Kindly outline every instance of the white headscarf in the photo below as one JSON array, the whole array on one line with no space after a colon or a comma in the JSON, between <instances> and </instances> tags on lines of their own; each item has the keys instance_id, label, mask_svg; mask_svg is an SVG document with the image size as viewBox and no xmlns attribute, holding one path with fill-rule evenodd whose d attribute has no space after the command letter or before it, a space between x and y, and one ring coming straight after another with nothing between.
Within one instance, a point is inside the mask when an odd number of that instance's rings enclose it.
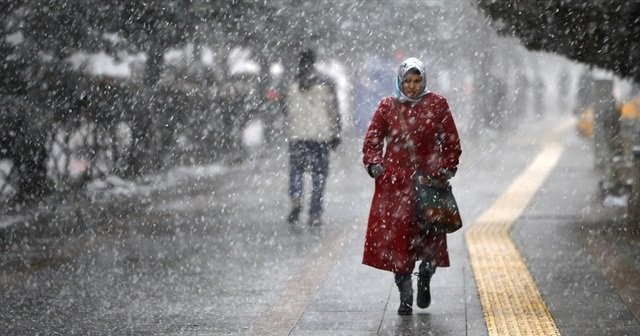
<instances>
[{"instance_id":1,"label":"white headscarf","mask_svg":"<svg viewBox=\"0 0 640 336\"><path fill-rule=\"evenodd\" d=\"M429 92L426 88L426 68L423 62L416 58L412 57L402 62L399 67L397 73L395 95L397 99L401 102L410 102L415 105L418 102ZM410 70L417 70L421 76L422 82L422 91L414 98L410 98L405 95L402 91L402 82L404 78Z\"/></svg>"}]
</instances>

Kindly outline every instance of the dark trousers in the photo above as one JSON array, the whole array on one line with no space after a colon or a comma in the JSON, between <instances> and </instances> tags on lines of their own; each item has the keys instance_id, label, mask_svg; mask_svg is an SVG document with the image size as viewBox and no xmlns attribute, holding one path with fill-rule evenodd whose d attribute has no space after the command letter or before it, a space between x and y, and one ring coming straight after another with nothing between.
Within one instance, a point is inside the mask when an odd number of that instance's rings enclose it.
<instances>
[{"instance_id":1,"label":"dark trousers","mask_svg":"<svg viewBox=\"0 0 640 336\"><path fill-rule=\"evenodd\" d=\"M289 196L294 199L303 197L304 172L310 171L312 182L312 190L309 213L312 216L321 216L323 209L323 194L325 189L329 165L329 157L330 147L328 142L306 141L294 141L289 143L289 156L290 160L289 165Z\"/></svg>"}]
</instances>

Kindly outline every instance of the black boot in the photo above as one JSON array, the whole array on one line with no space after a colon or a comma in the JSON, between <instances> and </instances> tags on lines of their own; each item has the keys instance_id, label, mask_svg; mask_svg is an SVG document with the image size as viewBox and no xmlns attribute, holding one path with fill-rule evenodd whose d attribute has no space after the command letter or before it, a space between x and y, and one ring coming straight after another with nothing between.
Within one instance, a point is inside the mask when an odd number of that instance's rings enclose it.
<instances>
[{"instance_id":1,"label":"black boot","mask_svg":"<svg viewBox=\"0 0 640 336\"><path fill-rule=\"evenodd\" d=\"M421 274L418 276L417 295L417 306L422 309L429 307L431 301L430 290L430 286L431 274Z\"/></svg>"},{"instance_id":2,"label":"black boot","mask_svg":"<svg viewBox=\"0 0 640 336\"><path fill-rule=\"evenodd\" d=\"M398 315L412 315L413 296L413 292L411 276L402 277L401 281L396 281L399 290L400 298L400 305L398 309Z\"/></svg>"},{"instance_id":3,"label":"black boot","mask_svg":"<svg viewBox=\"0 0 640 336\"><path fill-rule=\"evenodd\" d=\"M310 214L309 217L308 225L312 227L317 227L322 225L322 222L321 215L314 214Z\"/></svg>"},{"instance_id":4,"label":"black boot","mask_svg":"<svg viewBox=\"0 0 640 336\"><path fill-rule=\"evenodd\" d=\"M288 222L292 224L294 224L298 222L299 221L299 217L302 209L302 202L301 198L292 198L292 209L288 217Z\"/></svg>"},{"instance_id":5,"label":"black boot","mask_svg":"<svg viewBox=\"0 0 640 336\"><path fill-rule=\"evenodd\" d=\"M435 267L429 266L428 264L423 267L421 264L420 271L418 274L417 295L417 306L422 309L429 307L431 302L430 289L430 283L432 276L435 272Z\"/></svg>"}]
</instances>

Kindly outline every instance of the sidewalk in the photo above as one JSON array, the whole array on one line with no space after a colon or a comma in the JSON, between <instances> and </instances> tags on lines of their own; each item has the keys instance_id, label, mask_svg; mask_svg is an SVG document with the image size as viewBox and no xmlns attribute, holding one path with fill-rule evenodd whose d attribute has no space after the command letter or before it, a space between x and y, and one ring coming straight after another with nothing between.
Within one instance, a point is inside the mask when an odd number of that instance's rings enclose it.
<instances>
[{"instance_id":1,"label":"sidewalk","mask_svg":"<svg viewBox=\"0 0 640 336\"><path fill-rule=\"evenodd\" d=\"M593 168L593 151L591 140L577 136L574 132L568 132L563 141L566 149L560 162L514 231L513 236L523 255L553 316L562 335L640 335L640 240L631 237L625 229L624 217L625 209L605 207L599 197L598 182L599 177Z\"/></svg>"},{"instance_id":2,"label":"sidewalk","mask_svg":"<svg viewBox=\"0 0 640 336\"><path fill-rule=\"evenodd\" d=\"M414 308L413 316L397 316L399 300L392 274L361 265L362 249L373 183L363 170L360 159L361 138L347 138L332 159L330 179L327 186L325 224L319 228L289 225L285 220L289 207L286 191L286 152L271 147L260 150L246 162L229 170L210 167L195 175L182 171L170 186L84 208L71 204L59 207L53 216L39 219L56 235L23 247L18 237L11 253L3 252L0 291L5 306L0 307L0 327L4 322L13 335L28 335L49 330L56 333L174 335L277 335L314 336L407 335L487 335L487 330L463 235L537 155L546 133L557 121L543 120L524 125L525 129L489 138L472 139L463 134L463 155L459 172L452 182L466 226L448 238L452 267L438 269L432 281L432 305L427 309ZM593 171L590 143L568 128L561 139L565 149L556 167L515 225L511 235L562 335L640 335L639 313L640 245L625 234L618 209L603 207L597 197L597 177ZM83 232L54 231L81 221L88 229ZM45 255L44 263L30 261L31 253ZM13 273L14 262L26 264Z\"/></svg>"},{"instance_id":3,"label":"sidewalk","mask_svg":"<svg viewBox=\"0 0 640 336\"><path fill-rule=\"evenodd\" d=\"M640 246L621 229L620 209L604 208L598 198L597 178L592 168L591 146L588 139L579 138L572 127L564 133L562 139L565 149L560 161L514 227L512 236L533 277L561 335L640 335L640 319L637 308L640 298L638 283L640 268ZM296 322L291 335L486 335L487 331L462 232L449 235L449 246L452 257L452 267L438 270L432 281L432 305L425 311L414 306L414 315L407 317L397 316L398 296L391 274L359 265L364 228L362 224L352 226L341 258L312 296L309 304ZM533 157L542 137L539 130L526 134L518 134L497 145L490 155L498 155L502 161L496 167L502 175L503 179L483 179L482 174L496 175L497 171L487 166L486 158L477 157L477 144L467 144L466 160L454 182L462 206L471 205L476 207L465 211L466 229L473 224L474 219L491 200L481 201L476 198L495 197L528 161L517 162L523 157ZM479 173L468 173L476 163L485 168ZM357 220L364 224L364 215Z\"/></svg>"}]
</instances>

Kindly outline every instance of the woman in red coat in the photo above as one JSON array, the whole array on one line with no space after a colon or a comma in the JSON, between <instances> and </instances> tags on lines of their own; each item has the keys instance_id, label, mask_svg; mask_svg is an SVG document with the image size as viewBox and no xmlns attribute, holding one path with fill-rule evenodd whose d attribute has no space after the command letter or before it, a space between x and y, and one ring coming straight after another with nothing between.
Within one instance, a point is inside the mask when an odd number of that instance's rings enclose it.
<instances>
[{"instance_id":1,"label":"woman in red coat","mask_svg":"<svg viewBox=\"0 0 640 336\"><path fill-rule=\"evenodd\" d=\"M400 307L397 314L407 315L412 313L413 293L411 277L415 264L419 259L417 306L425 309L430 303L429 282L437 267L449 267L449 260L445 233L434 233L420 234L414 199L415 195L413 177L415 170L398 114L402 113L409 137L413 144L419 169L433 178L444 182L455 175L461 150L457 129L446 99L426 90L426 76L424 64L416 58L408 58L398 68L395 97L382 98L376 110L364 139L363 161L368 173L375 179L375 190L371 206L364 249L363 264L393 272L400 292Z\"/></svg>"}]
</instances>

